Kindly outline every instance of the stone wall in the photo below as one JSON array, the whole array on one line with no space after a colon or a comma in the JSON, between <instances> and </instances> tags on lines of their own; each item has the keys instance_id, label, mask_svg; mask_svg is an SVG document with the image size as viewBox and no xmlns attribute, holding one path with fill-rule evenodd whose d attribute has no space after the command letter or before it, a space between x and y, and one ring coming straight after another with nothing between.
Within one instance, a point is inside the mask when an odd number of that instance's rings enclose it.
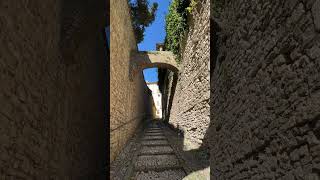
<instances>
[{"instance_id":1,"label":"stone wall","mask_svg":"<svg viewBox=\"0 0 320 180\"><path fill-rule=\"evenodd\" d=\"M44 3L40 0L28 1L13 1L5 0L0 2L0 103L0 179L86 179L90 177L96 179L105 172L106 160L106 138L107 134L106 115L106 57L105 41L103 37L105 2L100 1L57 1L49 0ZM66 12L71 7L75 10Z\"/></svg>"},{"instance_id":2,"label":"stone wall","mask_svg":"<svg viewBox=\"0 0 320 180\"><path fill-rule=\"evenodd\" d=\"M110 49L111 49L110 74L110 131L111 140L110 145L110 151L111 161L113 161L122 149L127 141L135 132L138 126L145 117L151 113L151 93L149 93L141 71L134 77L132 82L129 77L130 59L132 58L133 54L137 52L137 46L133 31L131 24L130 13L127 0L111 0L110 8L111 7L111 32Z\"/></svg>"},{"instance_id":3,"label":"stone wall","mask_svg":"<svg viewBox=\"0 0 320 180\"><path fill-rule=\"evenodd\" d=\"M169 123L180 130L184 131L185 138L195 142L201 144L204 137L210 121L209 105L210 89L209 77L210 59L209 60L210 52L210 1L208 0L198 1L198 7L194 9L192 15L193 19L189 22L190 26L186 41L184 50L182 54L182 63L180 66L179 78L173 100Z\"/></svg>"},{"instance_id":4,"label":"stone wall","mask_svg":"<svg viewBox=\"0 0 320 180\"><path fill-rule=\"evenodd\" d=\"M301 1L295 0L264 1L244 0L237 1L225 1L221 14L215 21L214 28L219 32L215 32L217 41L213 52L217 53L211 59L214 69L211 69L211 126L210 130L211 160L211 174L213 179L319 179L320 175L320 130L320 90L320 25L320 0Z\"/></svg>"},{"instance_id":5,"label":"stone wall","mask_svg":"<svg viewBox=\"0 0 320 180\"><path fill-rule=\"evenodd\" d=\"M162 95L162 117L165 122L168 122L170 114L170 99L172 91L172 87L173 77L174 73L171 71L167 69L160 69L158 70L159 76L159 88Z\"/></svg>"}]
</instances>

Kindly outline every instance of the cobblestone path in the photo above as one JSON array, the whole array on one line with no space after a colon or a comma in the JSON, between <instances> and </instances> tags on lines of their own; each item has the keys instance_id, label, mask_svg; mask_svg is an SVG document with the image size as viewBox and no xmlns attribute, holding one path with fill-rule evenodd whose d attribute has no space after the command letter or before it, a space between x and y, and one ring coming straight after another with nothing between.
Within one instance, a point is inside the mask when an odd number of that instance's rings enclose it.
<instances>
[{"instance_id":1,"label":"cobblestone path","mask_svg":"<svg viewBox=\"0 0 320 180\"><path fill-rule=\"evenodd\" d=\"M186 175L186 174L182 166L182 162L179 160L172 147L171 147L162 127L157 124L154 124L144 130L143 136L141 140L141 148L138 154L137 160L134 164L134 172L132 178L141 180L150 179L176 180L183 179Z\"/></svg>"},{"instance_id":2,"label":"cobblestone path","mask_svg":"<svg viewBox=\"0 0 320 180\"><path fill-rule=\"evenodd\" d=\"M183 138L179 137L175 134L166 126L162 123L149 123L147 126L135 134L127 143L125 147L113 164L111 164L110 175L110 180L183 180L181 179L190 180L205 180L210 179L209 175L209 171L198 171L206 168L203 167L197 167L197 163L202 165L201 159L188 158L184 153L189 153L182 150L183 142ZM198 155L194 153L189 155L190 157L194 157Z\"/></svg>"}]
</instances>

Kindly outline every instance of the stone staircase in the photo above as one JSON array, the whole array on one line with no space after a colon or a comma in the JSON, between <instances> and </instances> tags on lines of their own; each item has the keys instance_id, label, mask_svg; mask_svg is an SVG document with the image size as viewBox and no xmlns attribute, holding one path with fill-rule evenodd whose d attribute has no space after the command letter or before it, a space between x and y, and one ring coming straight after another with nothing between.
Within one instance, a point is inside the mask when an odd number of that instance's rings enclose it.
<instances>
[{"instance_id":1,"label":"stone staircase","mask_svg":"<svg viewBox=\"0 0 320 180\"><path fill-rule=\"evenodd\" d=\"M143 135L141 139L141 147L137 156L134 163L134 171L133 175L131 179L140 180L179 180L183 179L186 175L181 162L178 158L173 149L170 145L166 136L160 124L153 123L148 126L145 130Z\"/></svg>"}]
</instances>

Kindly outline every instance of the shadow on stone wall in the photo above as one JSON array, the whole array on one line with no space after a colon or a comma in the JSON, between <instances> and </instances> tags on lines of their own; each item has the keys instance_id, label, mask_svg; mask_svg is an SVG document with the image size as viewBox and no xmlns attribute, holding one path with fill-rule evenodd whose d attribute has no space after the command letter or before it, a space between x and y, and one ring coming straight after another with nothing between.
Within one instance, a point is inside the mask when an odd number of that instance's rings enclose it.
<instances>
[{"instance_id":1,"label":"shadow on stone wall","mask_svg":"<svg viewBox=\"0 0 320 180\"><path fill-rule=\"evenodd\" d=\"M1 1L0 5L1 19L0 37L1 45L0 52L1 56L0 61L0 137L0 179L100 179L91 174L106 173L107 123L106 111L107 107L107 61L104 35L100 34L105 25L106 5L109 1L71 0L49 1Z\"/></svg>"},{"instance_id":2,"label":"shadow on stone wall","mask_svg":"<svg viewBox=\"0 0 320 180\"><path fill-rule=\"evenodd\" d=\"M166 126L168 126L175 134L170 138L174 138L174 147L180 153L180 157L182 155L185 162L185 168L187 175L185 176L191 179L193 178L200 179L210 179L209 176L209 172L205 173L206 172L199 172L205 170L210 167L210 163L209 158L210 158L209 149L209 143L208 139L209 127L207 130L202 143L199 147L189 150L185 150L186 148L190 148L192 147L188 147L188 143L186 143L187 139L186 140L185 134L183 130L179 129L179 127L175 128L171 125L167 123L166 122Z\"/></svg>"},{"instance_id":3,"label":"shadow on stone wall","mask_svg":"<svg viewBox=\"0 0 320 180\"><path fill-rule=\"evenodd\" d=\"M166 125L175 132L176 132L180 139L177 145L178 151L182 152L187 159L191 161L196 161L191 157L196 157L197 162L192 168L188 169L187 176L191 178L194 176L198 176L199 174L193 174L196 172L210 168L211 161L210 158L210 149L214 146L214 142L210 141L211 134L214 128L212 118L213 114L212 108L210 107L210 122L208 126L201 144L200 147L190 150L184 150L185 146L185 132L178 127L176 128L172 125L165 121ZM210 18L210 41L212 44L210 52L210 79L212 79L212 76L218 60L219 47L218 46L218 36L221 31L221 27L217 22ZM211 168L210 173L205 175L210 176L205 178L209 179L213 177ZM211 95L209 103L210 101L210 105L213 100ZM175 89L172 89L172 92L175 92ZM194 178L200 178L196 177ZM172 99L171 102L172 104Z\"/></svg>"},{"instance_id":4,"label":"shadow on stone wall","mask_svg":"<svg viewBox=\"0 0 320 180\"><path fill-rule=\"evenodd\" d=\"M320 9L320 1L268 1L262 2L248 1L245 7L241 6L241 2L229 1L222 12L223 22L221 31L217 30L219 26L213 24L214 48L211 68L211 94L210 113L211 117L210 136L210 162L212 179L319 179L320 175L319 164L319 157L320 138L319 134L320 120L319 111L320 107L319 74L320 61L319 34L316 30L315 21L311 14L316 14L315 9ZM267 5L269 9L261 11L256 7ZM250 14L243 14L243 11L257 13L257 17ZM270 9L277 9L273 14L269 14ZM265 16L269 17L261 21Z\"/></svg>"},{"instance_id":5,"label":"shadow on stone wall","mask_svg":"<svg viewBox=\"0 0 320 180\"><path fill-rule=\"evenodd\" d=\"M223 62L224 57L221 57L220 60L218 59L219 55L219 41L221 41L221 36L219 40L219 34L222 30L220 25L213 19L210 19L210 34L211 34L210 38L210 42L212 43L210 51L210 102L210 121L209 126L206 133L206 140L208 145L209 153L215 144L214 142L210 141L210 139L212 136L211 134L215 132L217 130L219 130L219 125L214 126L213 118L214 116L212 104L214 100L213 97L212 85L213 87L212 81L215 69L220 64L222 60ZM214 179L213 173L214 169L210 169L210 177ZM214 164L212 159L214 158L210 157L209 164Z\"/></svg>"}]
</instances>

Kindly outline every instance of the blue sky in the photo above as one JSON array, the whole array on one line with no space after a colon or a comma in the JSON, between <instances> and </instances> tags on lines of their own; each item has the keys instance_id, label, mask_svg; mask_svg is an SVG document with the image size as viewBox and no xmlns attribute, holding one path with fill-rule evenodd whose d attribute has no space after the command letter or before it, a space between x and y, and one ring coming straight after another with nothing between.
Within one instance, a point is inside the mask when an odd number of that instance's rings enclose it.
<instances>
[{"instance_id":1,"label":"blue sky","mask_svg":"<svg viewBox=\"0 0 320 180\"><path fill-rule=\"evenodd\" d=\"M146 82L158 82L158 68L147 68L149 69L144 69L143 71L144 77Z\"/></svg>"},{"instance_id":2,"label":"blue sky","mask_svg":"<svg viewBox=\"0 0 320 180\"><path fill-rule=\"evenodd\" d=\"M156 43L163 43L165 38L165 17L168 11L168 8L171 2L171 0L149 0L149 4L152 5L153 1L158 3L158 11L157 9L155 20L150 26L146 28L144 35L144 40L139 44L138 45L138 50L141 51L151 51L156 50ZM158 73L157 68L148 68L150 69L145 69L143 72L146 82L157 82L158 80Z\"/></svg>"}]
</instances>

